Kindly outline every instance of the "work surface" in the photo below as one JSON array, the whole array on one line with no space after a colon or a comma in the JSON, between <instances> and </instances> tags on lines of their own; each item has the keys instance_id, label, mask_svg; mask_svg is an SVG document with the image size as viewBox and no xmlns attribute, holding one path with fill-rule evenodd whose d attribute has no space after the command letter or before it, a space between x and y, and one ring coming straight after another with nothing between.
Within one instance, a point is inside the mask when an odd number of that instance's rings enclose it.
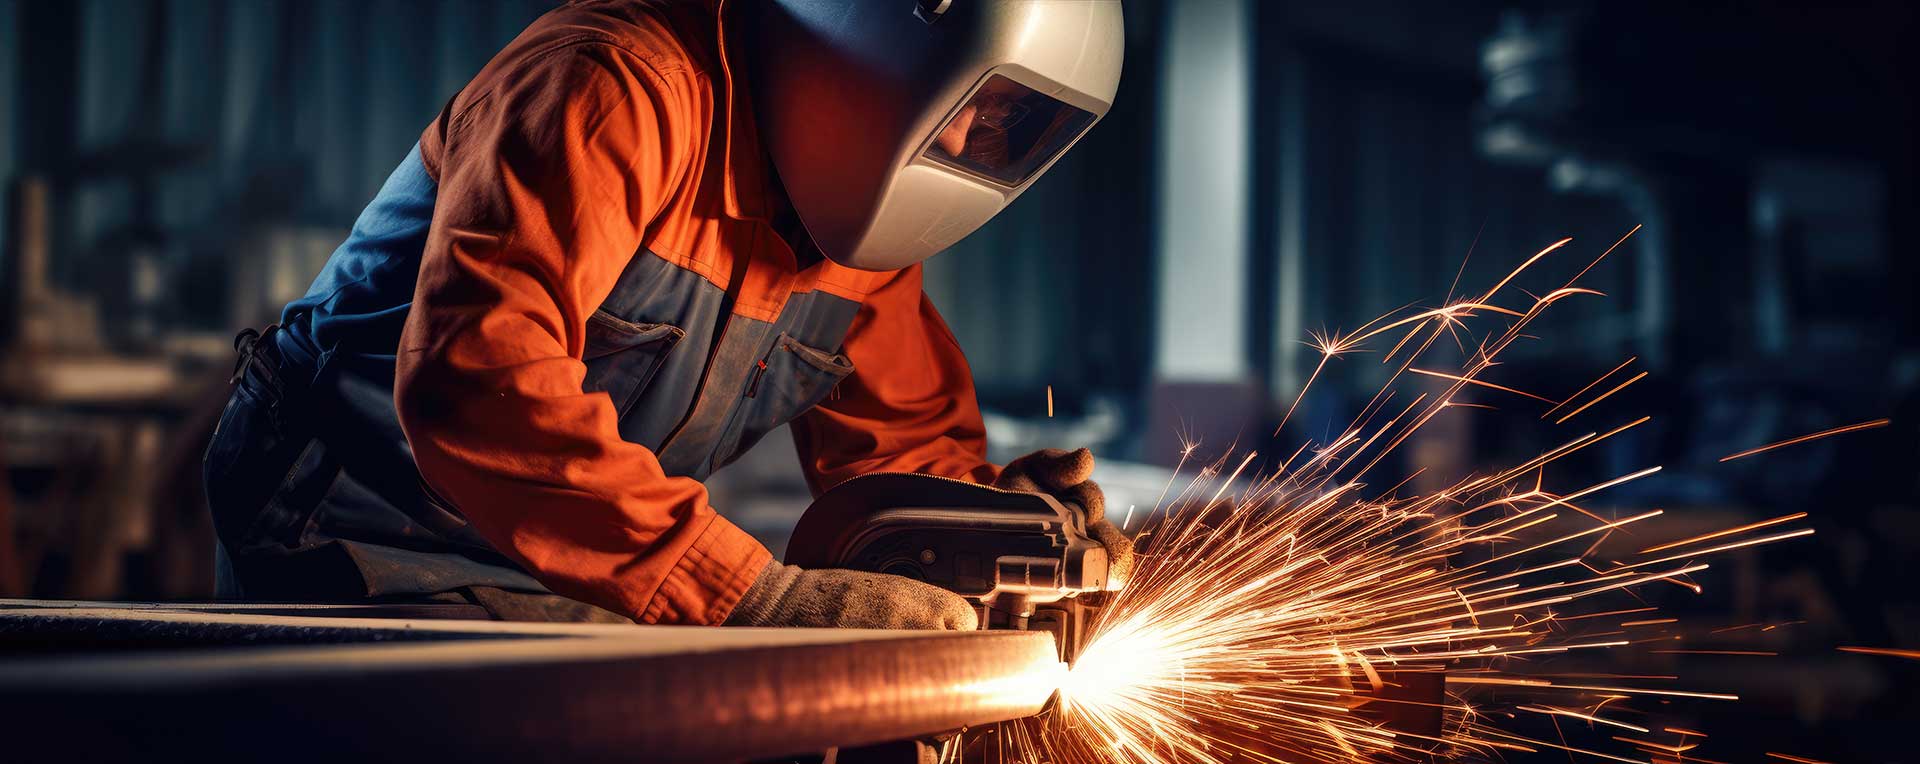
<instances>
[{"instance_id":1,"label":"work surface","mask_svg":"<svg viewBox=\"0 0 1920 764\"><path fill-rule=\"evenodd\" d=\"M338 760L344 756L379 759L709 761L745 760L910 738L1038 713L1050 697L1058 665L1050 635L1024 632L915 632L504 623L444 618L466 612L418 606L186 605L0 600L0 729L10 747L71 760Z\"/></svg>"}]
</instances>

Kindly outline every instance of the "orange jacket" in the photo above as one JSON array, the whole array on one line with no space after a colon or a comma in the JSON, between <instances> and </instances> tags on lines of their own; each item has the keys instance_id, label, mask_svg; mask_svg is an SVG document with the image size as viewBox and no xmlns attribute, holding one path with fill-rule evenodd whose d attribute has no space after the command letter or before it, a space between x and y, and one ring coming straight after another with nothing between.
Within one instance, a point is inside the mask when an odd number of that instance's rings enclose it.
<instances>
[{"instance_id":1,"label":"orange jacket","mask_svg":"<svg viewBox=\"0 0 1920 764\"><path fill-rule=\"evenodd\" d=\"M649 304L670 304L681 290L726 293L719 330L679 325L675 360L697 373L650 381L645 396L677 384L691 391L677 434L756 394L741 370L763 374L776 346L752 368L730 362L720 339L775 325L792 303L818 295L857 302L838 357L801 347L789 348L821 363L850 363L854 371L791 424L807 478L814 492L870 471L917 471L989 483L998 470L984 458L984 431L964 356L922 289L919 266L888 273L861 272L797 256L771 222L786 207L759 143L738 67L728 62L720 4L600 0L571 3L538 19L465 87L421 137L420 157L439 188L414 298L397 357L396 404L421 475L435 498L457 509L489 541L556 592L649 622L712 624L722 621L770 557L764 546L715 512L700 481L663 468L663 454L635 441L613 396L589 378L596 323L628 328L633 316L600 316L625 294L654 290ZM749 423L747 441L778 422Z\"/></svg>"}]
</instances>

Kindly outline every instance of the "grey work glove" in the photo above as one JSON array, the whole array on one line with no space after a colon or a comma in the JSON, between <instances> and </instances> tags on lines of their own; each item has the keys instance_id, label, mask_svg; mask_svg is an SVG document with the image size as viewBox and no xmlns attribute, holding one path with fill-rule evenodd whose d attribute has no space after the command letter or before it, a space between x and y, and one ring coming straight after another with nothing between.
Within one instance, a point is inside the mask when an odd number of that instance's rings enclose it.
<instances>
[{"instance_id":1,"label":"grey work glove","mask_svg":"<svg viewBox=\"0 0 1920 764\"><path fill-rule=\"evenodd\" d=\"M978 629L977 613L963 598L939 587L901 576L836 569L808 570L774 561L768 563L725 621L727 626L963 630Z\"/></svg>"},{"instance_id":2,"label":"grey work glove","mask_svg":"<svg viewBox=\"0 0 1920 764\"><path fill-rule=\"evenodd\" d=\"M1134 563L1134 544L1127 535L1105 518L1104 493L1091 479L1095 460L1088 449L1082 448L1071 452L1058 449L1044 449L1013 460L1004 467L993 487L1005 490L1049 494L1072 510L1081 512L1088 532L1107 549L1110 563L1110 578L1123 582L1130 576Z\"/></svg>"}]
</instances>

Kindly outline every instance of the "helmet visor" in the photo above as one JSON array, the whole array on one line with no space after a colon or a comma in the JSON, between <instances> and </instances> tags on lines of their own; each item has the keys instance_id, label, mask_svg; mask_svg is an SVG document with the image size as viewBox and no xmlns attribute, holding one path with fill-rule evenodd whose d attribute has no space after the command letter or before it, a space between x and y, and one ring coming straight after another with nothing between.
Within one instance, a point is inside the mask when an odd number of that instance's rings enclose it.
<instances>
[{"instance_id":1,"label":"helmet visor","mask_svg":"<svg viewBox=\"0 0 1920 764\"><path fill-rule=\"evenodd\" d=\"M923 155L939 163L1000 185L1019 186L1066 148L1095 121L1095 115L1020 84L996 73L977 89L934 138Z\"/></svg>"}]
</instances>

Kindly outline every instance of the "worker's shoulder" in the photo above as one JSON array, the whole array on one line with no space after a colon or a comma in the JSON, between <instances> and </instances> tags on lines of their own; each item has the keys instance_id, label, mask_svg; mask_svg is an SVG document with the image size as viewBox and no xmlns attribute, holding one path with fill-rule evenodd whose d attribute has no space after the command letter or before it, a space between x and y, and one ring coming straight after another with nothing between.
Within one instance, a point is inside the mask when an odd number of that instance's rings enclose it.
<instances>
[{"instance_id":1,"label":"worker's shoulder","mask_svg":"<svg viewBox=\"0 0 1920 764\"><path fill-rule=\"evenodd\" d=\"M716 15L710 3L661 0L575 0L542 15L496 56L477 80L487 79L490 73L505 78L513 73L567 65L568 60L611 53L637 61L654 75L674 84L705 85L713 72L718 28Z\"/></svg>"},{"instance_id":2,"label":"worker's shoulder","mask_svg":"<svg viewBox=\"0 0 1920 764\"><path fill-rule=\"evenodd\" d=\"M717 79L718 21L716 5L709 0L573 0L538 17L500 51L453 97L421 135L422 157L429 173L436 178L448 136L468 126L507 116L548 113L562 104L614 103L641 87L648 89L663 124L687 124L686 135L704 135L702 120L709 119ZM656 89L635 78L649 79L664 87Z\"/></svg>"}]
</instances>

